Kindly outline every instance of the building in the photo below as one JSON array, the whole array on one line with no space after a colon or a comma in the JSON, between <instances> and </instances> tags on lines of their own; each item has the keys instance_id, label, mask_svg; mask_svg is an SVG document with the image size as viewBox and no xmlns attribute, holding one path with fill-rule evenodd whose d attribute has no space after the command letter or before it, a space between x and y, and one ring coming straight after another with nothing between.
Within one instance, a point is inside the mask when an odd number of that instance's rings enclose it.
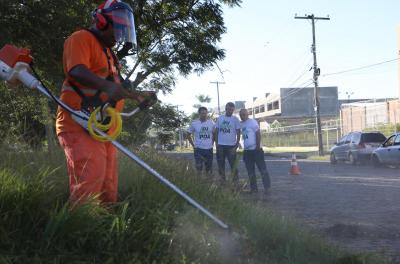
<instances>
[{"instance_id":1,"label":"building","mask_svg":"<svg viewBox=\"0 0 400 264\"><path fill-rule=\"evenodd\" d=\"M261 129L265 129L275 121L277 121L285 125L294 125L307 122L311 119L315 118L314 103L314 88L281 88L279 94L266 93L264 97L255 99L254 101L246 101L245 106L249 112L255 119L259 121ZM336 119L339 114L340 103L338 99L338 87L320 87L320 111L322 120Z\"/></svg>"},{"instance_id":2,"label":"building","mask_svg":"<svg viewBox=\"0 0 400 264\"><path fill-rule=\"evenodd\" d=\"M235 110L233 115L239 116L239 113L240 109L245 108L245 101L233 101L231 102L235 104ZM218 111L218 107L214 107L213 109L212 107L211 113L213 113L213 117L216 118L219 116ZM221 116L225 114L225 106L227 102L225 103L220 105Z\"/></svg>"},{"instance_id":3,"label":"building","mask_svg":"<svg viewBox=\"0 0 400 264\"><path fill-rule=\"evenodd\" d=\"M395 99L381 99L344 104L342 105L340 113L341 126L342 134L346 134L355 131L361 131L365 129L370 129L374 128L378 130L382 129L385 125L393 125L400 124L400 100ZM397 126L393 129L397 130Z\"/></svg>"}]
</instances>

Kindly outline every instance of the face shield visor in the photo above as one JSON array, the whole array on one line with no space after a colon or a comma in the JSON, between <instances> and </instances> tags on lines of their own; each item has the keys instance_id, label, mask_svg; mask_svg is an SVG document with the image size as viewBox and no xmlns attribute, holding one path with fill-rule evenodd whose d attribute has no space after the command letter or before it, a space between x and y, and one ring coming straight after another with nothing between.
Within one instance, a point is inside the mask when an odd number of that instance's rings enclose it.
<instances>
[{"instance_id":1,"label":"face shield visor","mask_svg":"<svg viewBox=\"0 0 400 264\"><path fill-rule=\"evenodd\" d=\"M137 47L136 34L135 30L133 10L131 9L129 5L121 2L103 11L104 15L108 16L111 22L113 29L115 41L118 43L131 43L135 49Z\"/></svg>"}]
</instances>

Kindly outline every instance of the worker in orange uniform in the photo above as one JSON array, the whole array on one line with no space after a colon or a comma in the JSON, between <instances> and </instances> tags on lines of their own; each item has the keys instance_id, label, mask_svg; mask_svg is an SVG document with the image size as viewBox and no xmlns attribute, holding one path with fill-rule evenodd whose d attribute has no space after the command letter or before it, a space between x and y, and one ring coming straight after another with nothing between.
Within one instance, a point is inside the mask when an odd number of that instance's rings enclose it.
<instances>
[{"instance_id":1,"label":"worker in orange uniform","mask_svg":"<svg viewBox=\"0 0 400 264\"><path fill-rule=\"evenodd\" d=\"M111 102L119 113L123 107L123 99L131 99L142 102L149 93L130 92L122 87L118 61L112 49L116 43L130 43L136 46L136 39L132 8L128 4L114 0L107 0L98 7L93 13L94 23L90 29L76 31L64 42L63 63L65 76L60 99L74 109L92 110L105 102ZM77 123L73 120L68 112L59 107L57 115L56 129L59 141L64 150L66 156L70 190L70 200L74 203L81 203L90 196L94 195L103 203L113 203L117 201L118 191L117 158L116 148L109 142L99 142L94 139Z\"/></svg>"}]
</instances>

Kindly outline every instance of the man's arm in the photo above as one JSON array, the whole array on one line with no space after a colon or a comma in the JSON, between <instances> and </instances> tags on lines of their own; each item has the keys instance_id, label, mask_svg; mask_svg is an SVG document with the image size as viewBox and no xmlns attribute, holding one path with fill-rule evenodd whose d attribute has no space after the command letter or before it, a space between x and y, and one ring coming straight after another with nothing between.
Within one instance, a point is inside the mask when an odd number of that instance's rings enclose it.
<instances>
[{"instance_id":1,"label":"man's arm","mask_svg":"<svg viewBox=\"0 0 400 264\"><path fill-rule=\"evenodd\" d=\"M216 127L213 131L213 140L215 143L217 147L218 144L218 128Z\"/></svg>"},{"instance_id":2,"label":"man's arm","mask_svg":"<svg viewBox=\"0 0 400 264\"><path fill-rule=\"evenodd\" d=\"M216 147L218 146L218 137L219 129L218 125L219 123L219 119L217 119L215 123L215 124L213 132L213 137Z\"/></svg>"},{"instance_id":3,"label":"man's arm","mask_svg":"<svg viewBox=\"0 0 400 264\"><path fill-rule=\"evenodd\" d=\"M239 119L236 118L236 122L235 127L236 125L235 129L236 127L236 148L239 147L241 132L241 127Z\"/></svg>"},{"instance_id":4,"label":"man's arm","mask_svg":"<svg viewBox=\"0 0 400 264\"><path fill-rule=\"evenodd\" d=\"M213 127L212 134L212 146L214 146L214 142L216 142L215 135L215 129L216 131L215 127Z\"/></svg>"},{"instance_id":5,"label":"man's arm","mask_svg":"<svg viewBox=\"0 0 400 264\"><path fill-rule=\"evenodd\" d=\"M256 132L256 149L259 150L261 149L261 134L259 128Z\"/></svg>"},{"instance_id":6,"label":"man's arm","mask_svg":"<svg viewBox=\"0 0 400 264\"><path fill-rule=\"evenodd\" d=\"M142 102L142 98L139 93L131 92L123 88L121 84L119 84L103 79L99 77L93 73L83 64L79 64L74 67L69 71L68 75L76 81L81 84L85 86L92 87L99 89L107 94L112 100L117 101L122 100L120 99L128 98Z\"/></svg>"},{"instance_id":7,"label":"man's arm","mask_svg":"<svg viewBox=\"0 0 400 264\"><path fill-rule=\"evenodd\" d=\"M192 137L192 133L189 132L188 135L188 140L192 147L194 148L194 143Z\"/></svg>"},{"instance_id":8,"label":"man's arm","mask_svg":"<svg viewBox=\"0 0 400 264\"><path fill-rule=\"evenodd\" d=\"M240 129L236 129L236 147L239 147L239 145L241 133Z\"/></svg>"}]
</instances>

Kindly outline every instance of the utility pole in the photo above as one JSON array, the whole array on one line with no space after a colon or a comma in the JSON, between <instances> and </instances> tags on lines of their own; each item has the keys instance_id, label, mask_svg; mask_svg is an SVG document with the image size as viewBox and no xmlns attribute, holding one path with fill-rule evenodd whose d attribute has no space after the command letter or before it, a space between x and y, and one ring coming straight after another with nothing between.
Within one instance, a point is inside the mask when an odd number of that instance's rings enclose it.
<instances>
[{"instance_id":1,"label":"utility pole","mask_svg":"<svg viewBox=\"0 0 400 264\"><path fill-rule=\"evenodd\" d=\"M353 93L355 92L346 92L347 98L347 103L350 103L350 99L351 95L355 94Z\"/></svg>"},{"instance_id":2,"label":"utility pole","mask_svg":"<svg viewBox=\"0 0 400 264\"><path fill-rule=\"evenodd\" d=\"M320 156L323 156L323 152L322 131L321 127L320 108L320 101L319 94L320 90L318 84L318 77L320 74L320 70L317 66L316 48L315 27L315 20L330 20L330 18L328 17L315 17L314 14L310 14L312 15L306 15L303 17L295 16L295 19L304 19L311 20L312 24L313 43L312 46L311 50L313 54L314 63L313 66L314 72L313 76L314 86L314 107L316 118L316 123L318 138L318 147L319 151L318 151Z\"/></svg>"},{"instance_id":3,"label":"utility pole","mask_svg":"<svg viewBox=\"0 0 400 264\"><path fill-rule=\"evenodd\" d=\"M182 126L180 122L179 125L179 145L182 151L183 143L183 139ZM178 115L179 115L179 107L183 105L175 105ZM181 121L180 119L179 121Z\"/></svg>"},{"instance_id":4,"label":"utility pole","mask_svg":"<svg viewBox=\"0 0 400 264\"><path fill-rule=\"evenodd\" d=\"M217 92L218 104L218 114L221 115L220 107L220 103L219 90L219 84L225 84L225 82L216 81L212 81L209 83L214 84L216 84L217 88Z\"/></svg>"}]
</instances>

